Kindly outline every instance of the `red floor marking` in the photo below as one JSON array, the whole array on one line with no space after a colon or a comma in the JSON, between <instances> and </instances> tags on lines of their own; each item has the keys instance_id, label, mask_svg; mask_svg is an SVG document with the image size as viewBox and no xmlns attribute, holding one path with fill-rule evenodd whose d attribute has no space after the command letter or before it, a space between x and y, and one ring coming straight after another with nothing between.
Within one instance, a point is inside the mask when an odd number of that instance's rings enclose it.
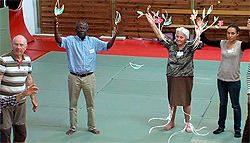
<instances>
[{"instance_id":1,"label":"red floor marking","mask_svg":"<svg viewBox=\"0 0 250 143\"><path fill-rule=\"evenodd\" d=\"M146 57L167 58L168 58L168 52L158 41L142 40L135 40L128 39L124 40L117 40L111 49L107 52L103 51L97 54L110 55L133 56ZM48 52L52 51L65 52L64 48L59 48L53 37L35 36L35 41L28 44L27 54L32 57L32 60L35 60ZM199 60L209 60L220 61L221 59L221 52L219 48L210 47L208 46L204 46L201 50L197 50L195 54L194 59ZM243 55L242 61L244 62L248 62L249 60L249 50L246 50Z\"/></svg>"}]
</instances>

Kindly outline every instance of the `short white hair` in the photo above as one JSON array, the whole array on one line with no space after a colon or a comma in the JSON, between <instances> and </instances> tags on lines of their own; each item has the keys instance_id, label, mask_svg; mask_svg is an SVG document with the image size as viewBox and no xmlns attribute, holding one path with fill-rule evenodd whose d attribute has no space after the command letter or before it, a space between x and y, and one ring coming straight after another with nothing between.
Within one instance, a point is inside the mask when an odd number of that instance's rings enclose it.
<instances>
[{"instance_id":1,"label":"short white hair","mask_svg":"<svg viewBox=\"0 0 250 143\"><path fill-rule=\"evenodd\" d=\"M21 37L25 40L24 42L26 43L24 43L26 47L27 45L27 39L22 35L16 35L13 39L12 43L13 42L14 45L16 38Z\"/></svg>"},{"instance_id":2,"label":"short white hair","mask_svg":"<svg viewBox=\"0 0 250 143\"><path fill-rule=\"evenodd\" d=\"M178 32L182 32L188 40L189 38L190 33L189 30L183 27L180 27L176 29L176 34L177 36Z\"/></svg>"}]
</instances>

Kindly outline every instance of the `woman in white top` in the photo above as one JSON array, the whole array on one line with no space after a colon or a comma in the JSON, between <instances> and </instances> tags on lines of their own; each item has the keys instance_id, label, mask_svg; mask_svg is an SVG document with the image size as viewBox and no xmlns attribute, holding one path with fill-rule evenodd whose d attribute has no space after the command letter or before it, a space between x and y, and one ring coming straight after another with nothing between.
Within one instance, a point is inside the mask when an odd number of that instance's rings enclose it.
<instances>
[{"instance_id":1,"label":"woman in white top","mask_svg":"<svg viewBox=\"0 0 250 143\"><path fill-rule=\"evenodd\" d=\"M227 31L227 40L222 40L212 41L207 39L204 33L201 36L201 41L209 46L218 47L221 49L221 61L217 76L217 83L219 94L220 99L219 118L218 123L219 127L213 133L215 134L219 134L224 131L225 127L225 123L227 112L228 93L229 93L231 101L234 114L234 130L235 132L234 137L241 137L241 109L239 101L240 91L241 86L240 73L240 64L244 50L249 48L249 42L244 42L237 40L238 35L240 30L237 24L232 24L228 26Z\"/></svg>"}]
</instances>

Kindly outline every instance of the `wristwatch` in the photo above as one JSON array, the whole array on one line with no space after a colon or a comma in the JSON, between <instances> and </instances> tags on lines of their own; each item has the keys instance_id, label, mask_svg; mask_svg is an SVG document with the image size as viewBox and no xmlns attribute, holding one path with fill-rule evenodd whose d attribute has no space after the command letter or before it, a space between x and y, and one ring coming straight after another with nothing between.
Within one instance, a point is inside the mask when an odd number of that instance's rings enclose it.
<instances>
[{"instance_id":1,"label":"wristwatch","mask_svg":"<svg viewBox=\"0 0 250 143\"><path fill-rule=\"evenodd\" d=\"M26 97L22 92L19 98L21 99L19 100L22 100Z\"/></svg>"}]
</instances>

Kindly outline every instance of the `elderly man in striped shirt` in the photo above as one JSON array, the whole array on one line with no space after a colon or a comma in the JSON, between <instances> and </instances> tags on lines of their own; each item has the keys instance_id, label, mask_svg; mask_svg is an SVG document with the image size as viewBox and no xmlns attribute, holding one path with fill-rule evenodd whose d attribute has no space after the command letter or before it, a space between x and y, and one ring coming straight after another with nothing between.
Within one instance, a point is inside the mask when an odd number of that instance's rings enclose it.
<instances>
[{"instance_id":1,"label":"elderly man in striped shirt","mask_svg":"<svg viewBox=\"0 0 250 143\"><path fill-rule=\"evenodd\" d=\"M28 95L25 89L33 88L38 89L34 84L33 79L31 75L32 69L31 62L31 58L24 54L27 46L27 40L23 35L18 35L13 38L12 47L12 51L1 56L0 59L0 82L1 80L0 89L0 97L4 98L15 95L18 95L18 99L20 96L21 98L18 105L14 107L3 108L1 114L1 142L10 142L11 134L11 130L13 126L14 142L25 142L26 138L26 99L24 95ZM32 92L28 94L31 95L31 99L33 107L34 112L36 112L38 105L35 96L36 92Z\"/></svg>"}]
</instances>

